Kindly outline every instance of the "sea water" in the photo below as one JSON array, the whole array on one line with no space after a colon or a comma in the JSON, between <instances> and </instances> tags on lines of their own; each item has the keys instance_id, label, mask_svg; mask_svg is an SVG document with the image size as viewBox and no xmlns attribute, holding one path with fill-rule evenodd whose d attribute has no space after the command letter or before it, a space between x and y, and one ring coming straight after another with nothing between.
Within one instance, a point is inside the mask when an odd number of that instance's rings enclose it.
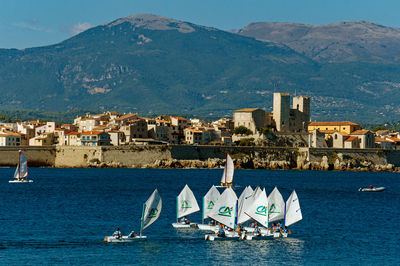
<instances>
[{"instance_id":1,"label":"sea water","mask_svg":"<svg viewBox=\"0 0 400 266\"><path fill-rule=\"evenodd\" d=\"M201 208L202 198L211 186L219 183L222 170L182 169L76 169L30 168L30 176L35 183L23 184L9 184L8 180L13 176L14 168L0 168L0 264L86 264L93 265L104 264L181 265L230 264L248 265L263 264L340 264L375 264L400 265L400 230L399 226L400 210L400 174L380 172L288 171L247 170L236 170L234 179L235 191L238 197L246 185L265 187L268 194L276 185L286 200L294 188L297 192L304 219L291 227L293 234L285 239L271 239L255 241L234 241L212 242L204 240L204 232L196 230L176 230L171 225L176 219L176 197L186 183L192 189ZM123 234L139 230L142 205L157 187L164 203L160 218L143 232L149 239L130 243L102 243L104 236L112 234L116 227L120 227ZM386 191L377 193L358 192L358 188L371 185L388 187ZM201 222L201 211L187 217L193 222Z\"/></svg>"}]
</instances>

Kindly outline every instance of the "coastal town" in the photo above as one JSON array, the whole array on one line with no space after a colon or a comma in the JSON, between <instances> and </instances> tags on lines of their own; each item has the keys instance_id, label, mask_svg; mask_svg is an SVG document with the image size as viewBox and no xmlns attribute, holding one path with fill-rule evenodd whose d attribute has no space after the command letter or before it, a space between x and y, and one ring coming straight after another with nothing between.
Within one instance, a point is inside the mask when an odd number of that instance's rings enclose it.
<instances>
[{"instance_id":1,"label":"coastal town","mask_svg":"<svg viewBox=\"0 0 400 266\"><path fill-rule=\"evenodd\" d=\"M267 112L262 108L246 108L233 111L233 119L223 118L216 121L209 122L196 118L185 118L178 116L161 115L153 118L142 117L134 113L123 114L113 111L109 111L99 114L88 114L74 118L73 124L61 124L56 121L23 121L12 123L0 123L0 146L96 146L147 145L182 144L191 145L237 145L248 146L263 145L270 135L287 136L299 136L300 142L297 146L320 148L338 148L361 149L373 148L392 149L400 149L400 132L395 132L388 130L379 130L375 132L365 129L358 123L347 121L310 121L310 98L306 96L294 96L291 104L291 96L287 93L273 93L273 112ZM269 146L277 146L281 145L273 143ZM285 143L286 147L292 144Z\"/></svg>"}]
</instances>

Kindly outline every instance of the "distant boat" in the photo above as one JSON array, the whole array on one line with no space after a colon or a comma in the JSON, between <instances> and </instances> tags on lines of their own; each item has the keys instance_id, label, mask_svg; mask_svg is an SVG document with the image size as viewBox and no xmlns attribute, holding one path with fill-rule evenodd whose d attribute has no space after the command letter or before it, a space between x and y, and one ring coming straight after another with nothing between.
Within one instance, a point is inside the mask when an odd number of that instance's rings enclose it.
<instances>
[{"instance_id":1,"label":"distant boat","mask_svg":"<svg viewBox=\"0 0 400 266\"><path fill-rule=\"evenodd\" d=\"M359 191L362 192L381 192L387 189L384 187L373 187L371 188L359 188Z\"/></svg>"},{"instance_id":2,"label":"distant boat","mask_svg":"<svg viewBox=\"0 0 400 266\"><path fill-rule=\"evenodd\" d=\"M104 242L130 242L141 239L145 239L148 237L142 235L143 230L149 226L159 218L161 212L162 206L162 200L159 194L157 189L156 188L147 201L143 204L143 208L141 220L141 224L140 231L139 235L133 237L127 236L122 236L122 238L118 238L117 236L107 236L104 238Z\"/></svg>"},{"instance_id":3,"label":"distant boat","mask_svg":"<svg viewBox=\"0 0 400 266\"><path fill-rule=\"evenodd\" d=\"M23 151L19 150L19 157L18 162L14 175L15 180L9 180L9 183L30 183L34 181L32 180L27 179L28 175L28 171L27 160L25 156L22 152Z\"/></svg>"},{"instance_id":4,"label":"distant boat","mask_svg":"<svg viewBox=\"0 0 400 266\"><path fill-rule=\"evenodd\" d=\"M171 225L175 228L187 228L194 227L197 225L194 223L183 223L179 222L179 219L186 216L196 212L200 210L199 206L195 197L188 185L185 185L185 186L177 198L177 222Z\"/></svg>"},{"instance_id":5,"label":"distant boat","mask_svg":"<svg viewBox=\"0 0 400 266\"><path fill-rule=\"evenodd\" d=\"M301 220L302 220L302 214L297 194L294 189L292 193L286 202L285 207L284 226L289 226ZM287 237L288 232L282 232L281 235L283 237Z\"/></svg>"},{"instance_id":6,"label":"distant boat","mask_svg":"<svg viewBox=\"0 0 400 266\"><path fill-rule=\"evenodd\" d=\"M221 180L221 186L216 186L219 187L231 187L232 185L234 173L234 164L232 159L230 155L227 152L226 162Z\"/></svg>"}]
</instances>

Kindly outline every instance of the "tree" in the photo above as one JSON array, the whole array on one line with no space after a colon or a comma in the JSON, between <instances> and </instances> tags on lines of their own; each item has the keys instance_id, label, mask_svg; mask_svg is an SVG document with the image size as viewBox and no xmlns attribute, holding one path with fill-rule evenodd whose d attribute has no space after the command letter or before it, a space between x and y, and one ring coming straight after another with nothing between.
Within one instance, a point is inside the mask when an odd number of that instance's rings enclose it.
<instances>
[{"instance_id":1,"label":"tree","mask_svg":"<svg viewBox=\"0 0 400 266\"><path fill-rule=\"evenodd\" d=\"M242 138L244 139L240 139L239 144L239 146L253 146L255 145L254 140L254 138Z\"/></svg>"},{"instance_id":2,"label":"tree","mask_svg":"<svg viewBox=\"0 0 400 266\"><path fill-rule=\"evenodd\" d=\"M235 128L233 132L234 132L235 135L252 135L253 133L252 131L244 126L239 126Z\"/></svg>"},{"instance_id":3,"label":"tree","mask_svg":"<svg viewBox=\"0 0 400 266\"><path fill-rule=\"evenodd\" d=\"M381 130L387 130L387 128L383 126L380 126L376 127L372 130L375 132Z\"/></svg>"}]
</instances>

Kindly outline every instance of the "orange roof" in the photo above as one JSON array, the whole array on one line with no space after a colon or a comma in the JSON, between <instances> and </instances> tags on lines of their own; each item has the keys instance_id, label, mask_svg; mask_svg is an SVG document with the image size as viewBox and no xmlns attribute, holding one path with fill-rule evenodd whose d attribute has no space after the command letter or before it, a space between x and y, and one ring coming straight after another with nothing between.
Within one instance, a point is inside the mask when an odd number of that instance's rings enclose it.
<instances>
[{"instance_id":1,"label":"orange roof","mask_svg":"<svg viewBox=\"0 0 400 266\"><path fill-rule=\"evenodd\" d=\"M371 131L368 130L358 130L351 132L350 135L364 135L368 133L369 132Z\"/></svg>"},{"instance_id":2,"label":"orange roof","mask_svg":"<svg viewBox=\"0 0 400 266\"><path fill-rule=\"evenodd\" d=\"M400 142L400 139L395 137L390 137L386 138L394 142Z\"/></svg>"},{"instance_id":3,"label":"orange roof","mask_svg":"<svg viewBox=\"0 0 400 266\"><path fill-rule=\"evenodd\" d=\"M260 108L246 108L242 109L236 110L233 112L252 112L259 109Z\"/></svg>"},{"instance_id":4,"label":"orange roof","mask_svg":"<svg viewBox=\"0 0 400 266\"><path fill-rule=\"evenodd\" d=\"M171 118L175 118L175 119L183 121L187 121L188 120L182 117L172 116L171 117Z\"/></svg>"},{"instance_id":5,"label":"orange roof","mask_svg":"<svg viewBox=\"0 0 400 266\"><path fill-rule=\"evenodd\" d=\"M360 126L359 124L347 121L339 121L337 122L311 122L307 125L312 126Z\"/></svg>"},{"instance_id":6,"label":"orange roof","mask_svg":"<svg viewBox=\"0 0 400 266\"><path fill-rule=\"evenodd\" d=\"M195 133L201 133L199 134L204 133L202 131L194 129L195 128L188 128L184 129L192 132Z\"/></svg>"},{"instance_id":7,"label":"orange roof","mask_svg":"<svg viewBox=\"0 0 400 266\"><path fill-rule=\"evenodd\" d=\"M80 133L83 135L97 135L101 133L103 133L103 131L87 131Z\"/></svg>"},{"instance_id":8,"label":"orange roof","mask_svg":"<svg viewBox=\"0 0 400 266\"><path fill-rule=\"evenodd\" d=\"M386 142L393 143L393 141L383 138L377 137L375 137L375 142Z\"/></svg>"},{"instance_id":9,"label":"orange roof","mask_svg":"<svg viewBox=\"0 0 400 266\"><path fill-rule=\"evenodd\" d=\"M349 136L349 134L343 132L339 132L337 131L334 133L337 133L343 136Z\"/></svg>"},{"instance_id":10,"label":"orange roof","mask_svg":"<svg viewBox=\"0 0 400 266\"><path fill-rule=\"evenodd\" d=\"M65 135L79 135L82 133L76 132L70 132Z\"/></svg>"},{"instance_id":11,"label":"orange roof","mask_svg":"<svg viewBox=\"0 0 400 266\"><path fill-rule=\"evenodd\" d=\"M358 138L357 136L352 136L348 137L345 141L352 141Z\"/></svg>"},{"instance_id":12,"label":"orange roof","mask_svg":"<svg viewBox=\"0 0 400 266\"><path fill-rule=\"evenodd\" d=\"M113 129L113 130L108 131L108 133L124 133L122 131L116 130Z\"/></svg>"}]
</instances>

